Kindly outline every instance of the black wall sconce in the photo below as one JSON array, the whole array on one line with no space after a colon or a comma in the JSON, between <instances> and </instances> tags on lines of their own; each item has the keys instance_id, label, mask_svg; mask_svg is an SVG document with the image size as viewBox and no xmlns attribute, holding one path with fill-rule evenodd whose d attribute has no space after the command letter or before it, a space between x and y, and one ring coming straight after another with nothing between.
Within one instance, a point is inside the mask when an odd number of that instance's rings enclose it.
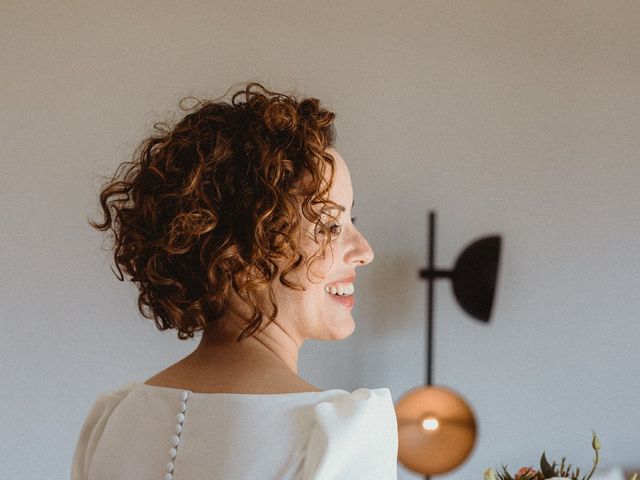
<instances>
[{"instance_id":1,"label":"black wall sconce","mask_svg":"<svg viewBox=\"0 0 640 480\"><path fill-rule=\"evenodd\" d=\"M433 385L432 371L433 357L433 327L434 281L445 278L451 280L454 297L465 312L478 321L488 323L493 309L502 238L496 235L481 238L468 245L459 256L452 270L439 270L435 265L435 212L431 211L428 217L428 251L427 268L419 270L419 277L428 281L426 344L427 355L426 370L426 385L410 390L397 402L396 409L399 431L399 461L409 469L423 474L429 480L431 475L449 472L461 464L471 454L476 438L476 422L474 414L466 401L452 389Z\"/></svg>"}]
</instances>

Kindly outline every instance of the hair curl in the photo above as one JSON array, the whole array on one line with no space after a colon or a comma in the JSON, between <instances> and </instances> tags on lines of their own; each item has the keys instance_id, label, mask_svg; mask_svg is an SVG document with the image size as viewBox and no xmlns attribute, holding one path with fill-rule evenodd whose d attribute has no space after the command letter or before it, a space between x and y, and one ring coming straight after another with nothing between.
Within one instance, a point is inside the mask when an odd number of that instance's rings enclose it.
<instances>
[{"instance_id":1,"label":"hair curl","mask_svg":"<svg viewBox=\"0 0 640 480\"><path fill-rule=\"evenodd\" d=\"M155 134L144 139L134 152L132 160L123 162L101 190L100 202L104 215L104 222L88 222L97 230L113 232L113 254L120 282L124 280L122 269L139 288L138 308L144 318L153 319L159 331L175 328L179 339L184 340L217 321L225 312L231 290L254 311L237 342L259 330L265 313L258 302L258 293L266 288L272 309L265 326L275 320L278 310L272 287L277 278L288 288L305 290L286 279L288 273L301 269L321 251L323 257L331 236L320 218L326 206L337 206L327 197L334 181L335 161L325 150L335 142L334 113L320 106L319 99L307 98L298 101L294 96L269 91L258 83L250 83L233 94L230 101L199 100L192 108L180 108L190 112L172 127L164 122L154 124ZM309 259L299 243L303 222L299 211L314 227L313 239L321 248ZM330 169L329 181L324 178L327 165ZM276 260L285 260L281 271ZM323 205L318 213L315 205Z\"/></svg>"}]
</instances>

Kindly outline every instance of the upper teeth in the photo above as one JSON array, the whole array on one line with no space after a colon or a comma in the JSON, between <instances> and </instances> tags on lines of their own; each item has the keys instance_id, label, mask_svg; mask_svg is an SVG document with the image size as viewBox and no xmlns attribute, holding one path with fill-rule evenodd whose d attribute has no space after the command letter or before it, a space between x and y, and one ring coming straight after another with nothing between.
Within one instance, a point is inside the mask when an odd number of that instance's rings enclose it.
<instances>
[{"instance_id":1,"label":"upper teeth","mask_svg":"<svg viewBox=\"0 0 640 480\"><path fill-rule=\"evenodd\" d=\"M355 288L353 283L346 283L344 284L338 284L330 286L325 286L325 293L344 295L350 295L354 293Z\"/></svg>"}]
</instances>

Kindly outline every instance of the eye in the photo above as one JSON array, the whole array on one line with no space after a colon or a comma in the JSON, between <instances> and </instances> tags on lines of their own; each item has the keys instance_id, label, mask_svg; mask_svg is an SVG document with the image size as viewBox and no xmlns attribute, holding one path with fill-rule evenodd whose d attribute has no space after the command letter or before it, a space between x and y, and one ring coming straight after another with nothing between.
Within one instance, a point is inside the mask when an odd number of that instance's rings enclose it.
<instances>
[{"instance_id":1,"label":"eye","mask_svg":"<svg viewBox=\"0 0 640 480\"><path fill-rule=\"evenodd\" d=\"M329 231L331 235L338 235L341 231L341 225L339 224L334 224L329 227ZM357 217L352 217L351 220L352 224L356 224Z\"/></svg>"},{"instance_id":2,"label":"eye","mask_svg":"<svg viewBox=\"0 0 640 480\"><path fill-rule=\"evenodd\" d=\"M327 227L326 224L325 224L317 230L317 233L321 235L325 232L322 231L326 229L331 236L335 236L341 233L341 225L336 223L331 225ZM357 220L357 217L353 216L355 217L351 217L351 220L352 224L355 224Z\"/></svg>"}]
</instances>

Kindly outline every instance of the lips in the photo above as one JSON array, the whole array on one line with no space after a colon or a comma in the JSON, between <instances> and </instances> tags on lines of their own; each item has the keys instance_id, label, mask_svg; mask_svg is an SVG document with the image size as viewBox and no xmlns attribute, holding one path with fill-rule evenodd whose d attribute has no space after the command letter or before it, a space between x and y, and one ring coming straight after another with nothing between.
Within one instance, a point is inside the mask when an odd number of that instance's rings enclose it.
<instances>
[{"instance_id":1,"label":"lips","mask_svg":"<svg viewBox=\"0 0 640 480\"><path fill-rule=\"evenodd\" d=\"M355 298L354 295L344 296L328 294L329 295L330 295L332 299L339 303L348 308L352 308L353 307L355 302Z\"/></svg>"},{"instance_id":2,"label":"lips","mask_svg":"<svg viewBox=\"0 0 640 480\"><path fill-rule=\"evenodd\" d=\"M329 284L327 285L330 286L339 283L354 283L356 278L355 275L352 275L348 277L342 279L336 280Z\"/></svg>"}]
</instances>

